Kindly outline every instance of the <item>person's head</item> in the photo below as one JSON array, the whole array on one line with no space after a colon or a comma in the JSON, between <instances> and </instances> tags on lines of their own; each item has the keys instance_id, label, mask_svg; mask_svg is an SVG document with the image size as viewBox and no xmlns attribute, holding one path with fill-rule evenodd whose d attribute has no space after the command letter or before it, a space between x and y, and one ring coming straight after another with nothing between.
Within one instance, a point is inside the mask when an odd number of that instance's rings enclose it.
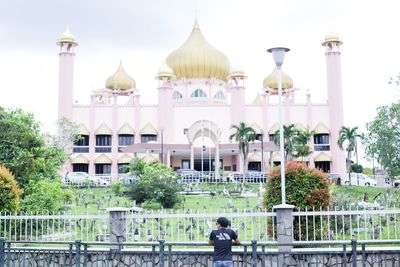
<instances>
[{"instance_id":1,"label":"person's head","mask_svg":"<svg viewBox=\"0 0 400 267\"><path fill-rule=\"evenodd\" d=\"M230 225L230 221L227 218L223 217L219 217L216 222L217 224L218 225L225 228L229 226Z\"/></svg>"}]
</instances>

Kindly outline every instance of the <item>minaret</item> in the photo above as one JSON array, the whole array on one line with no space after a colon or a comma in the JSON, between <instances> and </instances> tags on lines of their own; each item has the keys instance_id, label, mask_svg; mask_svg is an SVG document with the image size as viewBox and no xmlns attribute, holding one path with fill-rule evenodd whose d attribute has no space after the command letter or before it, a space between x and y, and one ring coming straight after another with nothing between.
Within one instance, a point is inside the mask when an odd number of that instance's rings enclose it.
<instances>
[{"instance_id":1,"label":"minaret","mask_svg":"<svg viewBox=\"0 0 400 267\"><path fill-rule=\"evenodd\" d=\"M326 48L325 57L326 55L327 77L328 103L329 113L329 127L331 132L330 139L330 147L332 158L331 174L332 173L340 174L342 178L346 173L346 158L345 151L340 149L337 143L340 129L343 125L343 105L342 88L340 55L341 55L339 48L342 43L337 35L330 33L325 37L325 41L321 44Z\"/></svg>"},{"instance_id":2,"label":"minaret","mask_svg":"<svg viewBox=\"0 0 400 267\"><path fill-rule=\"evenodd\" d=\"M72 120L73 113L72 109L73 105L73 79L74 55L75 57L74 49L78 44L75 40L74 36L70 33L68 25L66 30L57 41L57 45L60 47L59 58L60 56L59 71L59 84L58 107L58 118L65 117Z\"/></svg>"},{"instance_id":3,"label":"minaret","mask_svg":"<svg viewBox=\"0 0 400 267\"><path fill-rule=\"evenodd\" d=\"M227 78L231 81L229 88L230 93L231 97L230 114L230 125L236 125L242 122L246 122L246 117L245 94L245 86L244 81L247 77L242 69L238 67L232 67Z\"/></svg>"},{"instance_id":4,"label":"minaret","mask_svg":"<svg viewBox=\"0 0 400 267\"><path fill-rule=\"evenodd\" d=\"M159 81L158 88L158 118L159 142L161 142L161 137L163 143L169 143L172 141L171 138L173 134L174 125L173 108L173 92L172 81L175 77L173 70L164 62L163 66L159 70L157 75L155 78ZM162 162L165 163L169 162L168 157L165 161L163 158ZM167 155L167 151L163 151L164 157Z\"/></svg>"}]
</instances>

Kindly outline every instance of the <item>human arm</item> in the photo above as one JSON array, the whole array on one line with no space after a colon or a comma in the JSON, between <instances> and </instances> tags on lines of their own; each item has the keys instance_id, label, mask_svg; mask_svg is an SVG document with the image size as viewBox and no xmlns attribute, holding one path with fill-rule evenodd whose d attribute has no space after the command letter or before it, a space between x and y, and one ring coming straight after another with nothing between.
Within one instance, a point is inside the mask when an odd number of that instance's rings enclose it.
<instances>
[{"instance_id":1,"label":"human arm","mask_svg":"<svg viewBox=\"0 0 400 267\"><path fill-rule=\"evenodd\" d=\"M211 246L214 245L214 239L213 232L211 232L209 237L208 244L209 245Z\"/></svg>"},{"instance_id":2,"label":"human arm","mask_svg":"<svg viewBox=\"0 0 400 267\"><path fill-rule=\"evenodd\" d=\"M233 244L236 245L240 245L241 243L239 239L240 238L235 238L237 239L233 239Z\"/></svg>"}]
</instances>

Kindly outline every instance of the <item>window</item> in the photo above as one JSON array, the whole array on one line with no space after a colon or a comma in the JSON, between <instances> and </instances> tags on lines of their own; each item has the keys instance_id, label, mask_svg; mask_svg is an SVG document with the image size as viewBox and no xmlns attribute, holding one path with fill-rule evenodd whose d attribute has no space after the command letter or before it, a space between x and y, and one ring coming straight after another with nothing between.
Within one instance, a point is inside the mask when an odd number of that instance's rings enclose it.
<instances>
[{"instance_id":1,"label":"window","mask_svg":"<svg viewBox=\"0 0 400 267\"><path fill-rule=\"evenodd\" d=\"M73 152L76 153L88 153L89 151L89 135L80 135L78 139L74 143Z\"/></svg>"},{"instance_id":2,"label":"window","mask_svg":"<svg viewBox=\"0 0 400 267\"><path fill-rule=\"evenodd\" d=\"M196 90L192 92L191 97L194 98L206 98L207 96L204 91L200 89L196 89Z\"/></svg>"},{"instance_id":3,"label":"window","mask_svg":"<svg viewBox=\"0 0 400 267\"><path fill-rule=\"evenodd\" d=\"M72 164L73 170L73 172L84 172L88 173L88 166L90 165L86 164Z\"/></svg>"},{"instance_id":4,"label":"window","mask_svg":"<svg viewBox=\"0 0 400 267\"><path fill-rule=\"evenodd\" d=\"M111 135L96 135L96 143L95 152L98 153L111 152Z\"/></svg>"},{"instance_id":5,"label":"window","mask_svg":"<svg viewBox=\"0 0 400 267\"><path fill-rule=\"evenodd\" d=\"M329 173L330 171L330 162L328 161L323 161L319 162L315 162L315 168L316 168L320 169L326 173Z\"/></svg>"},{"instance_id":6,"label":"window","mask_svg":"<svg viewBox=\"0 0 400 267\"><path fill-rule=\"evenodd\" d=\"M74 142L74 146L89 146L89 135L79 135L79 139Z\"/></svg>"},{"instance_id":7,"label":"window","mask_svg":"<svg viewBox=\"0 0 400 267\"><path fill-rule=\"evenodd\" d=\"M120 134L118 137L118 145L121 146L126 146L130 145L134 143L134 135L126 134Z\"/></svg>"},{"instance_id":8,"label":"window","mask_svg":"<svg viewBox=\"0 0 400 267\"><path fill-rule=\"evenodd\" d=\"M129 164L127 163L121 163L119 164L118 165L118 173L121 174L128 173L129 170L128 169Z\"/></svg>"},{"instance_id":9,"label":"window","mask_svg":"<svg viewBox=\"0 0 400 267\"><path fill-rule=\"evenodd\" d=\"M314 135L314 150L317 151L328 151L330 150L329 139L329 134L318 134Z\"/></svg>"},{"instance_id":10,"label":"window","mask_svg":"<svg viewBox=\"0 0 400 267\"><path fill-rule=\"evenodd\" d=\"M223 92L222 91L218 91L215 95L214 98L218 100L224 100L225 98L225 96Z\"/></svg>"},{"instance_id":11,"label":"window","mask_svg":"<svg viewBox=\"0 0 400 267\"><path fill-rule=\"evenodd\" d=\"M95 164L95 173L96 175L101 174L111 174L111 164Z\"/></svg>"},{"instance_id":12,"label":"window","mask_svg":"<svg viewBox=\"0 0 400 267\"><path fill-rule=\"evenodd\" d=\"M157 141L157 135L149 134L145 134L141 135L141 143L147 143L151 141Z\"/></svg>"},{"instance_id":13,"label":"window","mask_svg":"<svg viewBox=\"0 0 400 267\"><path fill-rule=\"evenodd\" d=\"M172 97L173 100L179 100L183 98L182 94L177 91L174 91Z\"/></svg>"},{"instance_id":14,"label":"window","mask_svg":"<svg viewBox=\"0 0 400 267\"><path fill-rule=\"evenodd\" d=\"M275 134L269 134L269 140L270 142L274 142L275 136Z\"/></svg>"},{"instance_id":15,"label":"window","mask_svg":"<svg viewBox=\"0 0 400 267\"><path fill-rule=\"evenodd\" d=\"M257 133L255 139L261 142L262 138L262 134Z\"/></svg>"}]
</instances>

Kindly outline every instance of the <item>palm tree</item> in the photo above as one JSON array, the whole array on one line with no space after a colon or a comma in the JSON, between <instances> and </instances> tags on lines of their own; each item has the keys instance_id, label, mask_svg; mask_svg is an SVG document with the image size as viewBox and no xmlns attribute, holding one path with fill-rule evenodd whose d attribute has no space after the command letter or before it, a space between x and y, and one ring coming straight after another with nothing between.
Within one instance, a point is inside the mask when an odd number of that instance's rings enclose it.
<instances>
[{"instance_id":1,"label":"palm tree","mask_svg":"<svg viewBox=\"0 0 400 267\"><path fill-rule=\"evenodd\" d=\"M289 124L291 125L283 125L284 141L284 158L286 163L288 161L287 160L292 158L296 141L295 139L298 134L299 131L296 129L294 124ZM274 139L274 143L277 145L281 144L280 143L280 133L278 129L275 134Z\"/></svg>"},{"instance_id":2,"label":"palm tree","mask_svg":"<svg viewBox=\"0 0 400 267\"><path fill-rule=\"evenodd\" d=\"M302 161L304 161L304 158L308 156L313 152L308 144L308 143L310 139L314 134L313 130L312 132L307 131L299 130L297 134L298 135L294 137L295 143L294 148L293 155L297 158L301 157Z\"/></svg>"},{"instance_id":3,"label":"palm tree","mask_svg":"<svg viewBox=\"0 0 400 267\"><path fill-rule=\"evenodd\" d=\"M248 161L247 157L249 152L249 144L250 142L254 142L256 138L256 134L255 130L243 122L240 122L239 125L232 125L231 128L232 129L236 131L228 137L231 142L234 139L237 143L238 141L239 149L239 153L243 163L242 168L243 171L247 171L248 167Z\"/></svg>"},{"instance_id":4,"label":"palm tree","mask_svg":"<svg viewBox=\"0 0 400 267\"><path fill-rule=\"evenodd\" d=\"M358 127L352 127L354 128L342 126L341 130L339 132L339 138L337 143L342 150L344 149L344 144L347 143L347 145L345 149L347 152L347 168L349 175L349 185L351 185L351 155L354 150L355 150L357 139L357 137L362 137L357 132Z\"/></svg>"}]
</instances>

